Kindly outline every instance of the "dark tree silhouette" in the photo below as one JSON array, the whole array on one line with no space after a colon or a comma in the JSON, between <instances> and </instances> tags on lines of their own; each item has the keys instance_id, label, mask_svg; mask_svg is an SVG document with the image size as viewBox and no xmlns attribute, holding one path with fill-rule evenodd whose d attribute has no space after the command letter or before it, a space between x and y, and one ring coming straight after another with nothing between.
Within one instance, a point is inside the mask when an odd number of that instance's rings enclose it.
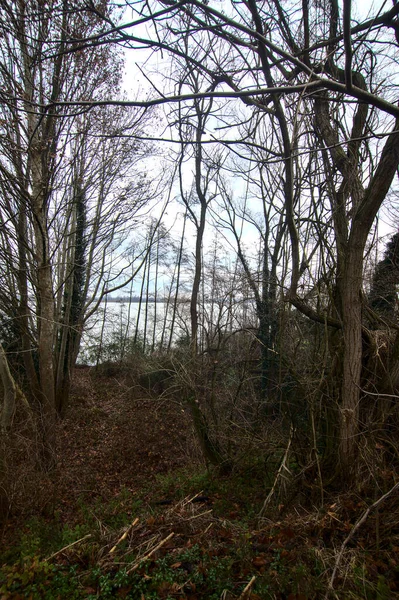
<instances>
[{"instance_id":1,"label":"dark tree silhouette","mask_svg":"<svg viewBox=\"0 0 399 600\"><path fill-rule=\"evenodd\" d=\"M399 283L399 231L388 241L384 254L384 258L377 264L373 278L369 298L370 307L382 318L393 321L397 315L398 295L397 290Z\"/></svg>"}]
</instances>

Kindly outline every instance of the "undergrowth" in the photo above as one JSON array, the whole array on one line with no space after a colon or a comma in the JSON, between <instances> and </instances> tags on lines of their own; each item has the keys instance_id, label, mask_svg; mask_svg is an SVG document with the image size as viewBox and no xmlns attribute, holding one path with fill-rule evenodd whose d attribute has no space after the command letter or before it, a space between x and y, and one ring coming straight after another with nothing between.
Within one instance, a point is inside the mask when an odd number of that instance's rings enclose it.
<instances>
[{"instance_id":1,"label":"undergrowth","mask_svg":"<svg viewBox=\"0 0 399 600\"><path fill-rule=\"evenodd\" d=\"M341 496L322 510L306 510L282 513L275 504L267 518L257 519L266 490L259 482L261 464L256 463L248 470L221 477L205 472L188 473L187 469L160 477L138 496L124 490L110 501L87 506L83 500L77 508L77 524L69 525L56 515L53 519L37 517L30 519L21 530L20 537L1 551L0 596L2 600L36 599L123 598L142 600L220 600L238 599L247 590L245 597L254 600L300 600L324 598L340 546L366 504ZM376 521L372 520L347 547L334 583L334 598L387 600L396 596L399 589L398 534L375 543Z\"/></svg>"}]
</instances>

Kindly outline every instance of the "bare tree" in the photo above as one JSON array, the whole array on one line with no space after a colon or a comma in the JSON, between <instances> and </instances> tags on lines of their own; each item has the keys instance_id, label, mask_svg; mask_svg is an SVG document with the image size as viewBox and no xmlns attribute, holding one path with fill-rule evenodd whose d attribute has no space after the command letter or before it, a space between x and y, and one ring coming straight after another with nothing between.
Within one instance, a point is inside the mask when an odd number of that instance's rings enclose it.
<instances>
[{"instance_id":1,"label":"bare tree","mask_svg":"<svg viewBox=\"0 0 399 600\"><path fill-rule=\"evenodd\" d=\"M178 17L164 29L162 41L151 40L153 47L161 46L180 61L182 54L194 73L202 73L201 85L194 90L154 101L163 102L226 98L236 98L269 116L276 129L283 170L278 186L284 196L284 219L290 238L291 281L285 297L308 317L340 331L335 348L335 378L341 380L337 398L340 413L339 456L342 473L349 477L355 465L359 423L360 380L362 365L362 284L365 247L377 214L391 187L399 161L398 109L393 98L395 85L381 85L381 74L377 76L380 60L395 65L397 7L359 23L351 20L350 4L346 4L342 18L337 3L333 1L323 5L304 2L299 12L295 6L284 7L278 0L266 6L250 1L226 6L223 12L212 4L193 1L177 7L169 4L153 5L154 27L161 30L166 10ZM333 311L325 305L318 311L300 292L303 277L311 267L311 260L301 264L301 244L309 227L308 216L300 212L295 202L299 191L294 190L295 168L304 169L312 156L311 148L319 153L327 186L323 189L317 204L313 204L313 230L320 231L321 214L328 214L330 226L321 243L329 244L322 250L328 253L332 244L334 256L334 274ZM312 172L308 171L308 185L302 186L301 195L306 194L308 206L312 203ZM383 59L373 42L384 38L386 49ZM295 158L300 152L303 156L299 161ZM206 45L199 32L209 41ZM371 139L383 142L372 144ZM312 125L306 133L305 125Z\"/></svg>"},{"instance_id":2,"label":"bare tree","mask_svg":"<svg viewBox=\"0 0 399 600\"><path fill-rule=\"evenodd\" d=\"M70 40L84 38L104 29L103 17L84 10L72 10L67 4L38 7L34 2L13 2L0 4L0 76L3 92L1 111L0 169L2 237L2 261L1 277L4 284L0 311L17 324L30 400L35 408L41 424L45 462L51 464L55 413L64 413L68 396L71 370L75 363L85 320L96 308L103 295L127 282L130 266L124 246L134 224L134 215L149 200L149 187L144 176L137 176L133 167L142 156L144 145L136 140L141 114L126 115L126 110L101 108L91 114L61 113L55 106L44 108L45 102L55 103L66 98L100 98L118 87L121 75L121 55L110 47L103 47L84 53L66 51ZM103 7L106 13L111 14L113 9ZM107 268L112 260L114 268Z\"/></svg>"},{"instance_id":3,"label":"bare tree","mask_svg":"<svg viewBox=\"0 0 399 600\"><path fill-rule=\"evenodd\" d=\"M75 106L80 111L107 104L143 107L165 104L178 105L178 113L170 116L179 122L180 149L193 160L195 176L191 194L181 190L188 213L196 229L195 271L191 302L191 337L196 346L199 326L197 311L202 269L201 249L209 203L218 191L221 169L226 167L224 149L207 154L207 149L217 142L237 154L243 146L263 149L257 157L259 173L267 171L266 180L281 200L279 230L289 237L289 246L285 246L284 271L290 271L290 280L285 287L285 300L310 320L323 324L331 332L329 344L334 397L339 413L337 456L342 474L347 480L356 469L357 441L361 426L359 408L361 398L363 349L362 343L364 303L362 292L365 250L380 207L386 202L399 164L399 109L396 101L397 83L395 79L399 4L383 13L359 20L352 18L350 2L345 2L342 14L336 0L323 3L304 1L300 7L275 1L261 4L253 0L223 4L193 0L183 3L166 1L137 4L128 3L137 19L120 25L111 13L92 8L92 16L103 21L101 31L81 35L53 51L55 65L89 47L103 48L115 41L127 47L138 44L169 54L174 61L172 85L159 94L155 80L153 98L132 99L65 97L55 91L23 101L15 85L7 102L11 112L16 101L24 105L30 137L31 186L38 188L32 202L30 188L25 185L23 197L36 217L32 235L41 269L36 282L41 312L39 341L50 338L45 323L52 319L53 306L47 293L50 271L45 260L47 240L37 249L43 215L39 209L40 187L39 153L35 145L36 125L54 127L54 114L66 116ZM273 195L269 189L263 200L265 211L263 278L256 290L260 297L258 316L264 320L261 330L271 333L273 314L264 313L264 299L275 287L279 251L271 250L267 233L273 211L268 210ZM260 120L266 123L264 130L274 139L271 145L256 136ZM324 286L328 288L323 300L320 293L316 303L310 291ZM148 38L136 33L141 23L148 23ZM26 230L27 220L21 217L18 231ZM26 260L30 248L20 248L20 256ZM47 151L50 157L54 136L49 136ZM283 243L275 236L274 250ZM21 113L18 108L13 111L18 121ZM243 124L251 124L243 136ZM272 162L278 164L273 178Z\"/></svg>"}]
</instances>

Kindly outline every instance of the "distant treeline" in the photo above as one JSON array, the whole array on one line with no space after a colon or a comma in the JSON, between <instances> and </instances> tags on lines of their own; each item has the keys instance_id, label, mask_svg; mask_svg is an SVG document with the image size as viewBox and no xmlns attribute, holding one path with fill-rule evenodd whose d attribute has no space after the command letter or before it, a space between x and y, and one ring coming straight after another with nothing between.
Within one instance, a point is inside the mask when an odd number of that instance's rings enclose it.
<instances>
[{"instance_id":1,"label":"distant treeline","mask_svg":"<svg viewBox=\"0 0 399 600\"><path fill-rule=\"evenodd\" d=\"M101 302L118 303L140 303L140 296L119 296L117 297L113 297L103 298ZM149 297L141 300L142 302L155 303L168 303L166 302L173 303L175 298L171 298L157 297L155 301L154 297ZM177 302L182 303L190 302L190 298L179 298Z\"/></svg>"}]
</instances>

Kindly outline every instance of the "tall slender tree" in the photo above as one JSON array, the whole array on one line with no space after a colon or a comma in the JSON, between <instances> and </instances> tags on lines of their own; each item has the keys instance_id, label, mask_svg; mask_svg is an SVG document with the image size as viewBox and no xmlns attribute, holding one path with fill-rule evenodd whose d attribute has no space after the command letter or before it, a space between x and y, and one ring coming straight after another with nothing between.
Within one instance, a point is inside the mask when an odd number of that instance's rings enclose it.
<instances>
[{"instance_id":1,"label":"tall slender tree","mask_svg":"<svg viewBox=\"0 0 399 600\"><path fill-rule=\"evenodd\" d=\"M31 1L18 0L10 3L0 2L0 80L2 89L0 155L1 218L4 224L2 252L1 278L5 284L1 300L0 312L16 322L24 365L26 389L41 425L45 464L51 464L53 455L54 418L65 411L70 382L70 372L76 360L85 319L97 307L102 295L123 282L125 268L123 243L134 224L134 215L149 198L148 187L144 177L137 177L132 167L142 155L142 146L131 137L119 137L124 132L137 131L140 114L127 116L124 109L99 108L89 114L73 110L64 112L55 107L58 102L84 99L99 100L120 87L122 60L121 53L108 45L84 52L69 52L76 40L100 33L105 27L103 16L115 14L115 9L104 3L98 15L77 2L74 11L68 2L41 4ZM115 266L106 282L107 262L111 259Z\"/></svg>"}]
</instances>

